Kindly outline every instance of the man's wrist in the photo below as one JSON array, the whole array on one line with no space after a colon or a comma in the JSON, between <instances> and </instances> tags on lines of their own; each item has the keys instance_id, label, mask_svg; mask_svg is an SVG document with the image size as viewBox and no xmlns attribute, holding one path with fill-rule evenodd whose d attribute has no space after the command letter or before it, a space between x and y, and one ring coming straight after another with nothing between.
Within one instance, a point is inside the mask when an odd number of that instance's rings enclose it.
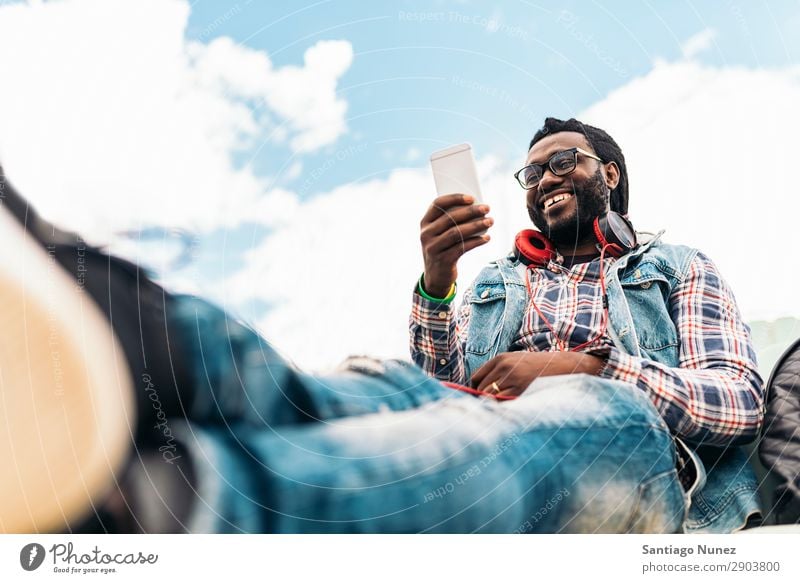
<instances>
[{"instance_id":1,"label":"man's wrist","mask_svg":"<svg viewBox=\"0 0 800 583\"><path fill-rule=\"evenodd\" d=\"M428 293L425 289L424 284L424 272L418 282L417 290L420 295L429 300L440 303L450 303L455 297L457 290L456 282L452 283L445 297L437 297Z\"/></svg>"},{"instance_id":2,"label":"man's wrist","mask_svg":"<svg viewBox=\"0 0 800 583\"><path fill-rule=\"evenodd\" d=\"M601 371L600 376L604 378L626 382L632 384L637 385L640 379L642 372L642 359L626 354L615 348L610 348L605 367Z\"/></svg>"},{"instance_id":3,"label":"man's wrist","mask_svg":"<svg viewBox=\"0 0 800 583\"><path fill-rule=\"evenodd\" d=\"M593 376L600 376L606 365L607 361L607 355L605 356L595 354L583 354L584 357L582 361L582 366L584 374L589 374Z\"/></svg>"},{"instance_id":4,"label":"man's wrist","mask_svg":"<svg viewBox=\"0 0 800 583\"><path fill-rule=\"evenodd\" d=\"M603 371L606 369L608 362L610 351L610 347L604 346L588 352L585 354L593 359L589 362L591 363L591 371L587 374L591 374L595 376L602 376Z\"/></svg>"}]
</instances>

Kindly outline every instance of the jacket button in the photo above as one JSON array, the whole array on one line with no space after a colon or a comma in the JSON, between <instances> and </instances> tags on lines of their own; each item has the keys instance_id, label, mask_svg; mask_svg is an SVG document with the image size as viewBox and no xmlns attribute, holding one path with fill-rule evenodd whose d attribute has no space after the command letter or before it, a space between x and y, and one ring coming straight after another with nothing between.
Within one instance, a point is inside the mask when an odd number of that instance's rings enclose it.
<instances>
[{"instance_id":1,"label":"jacket button","mask_svg":"<svg viewBox=\"0 0 800 583\"><path fill-rule=\"evenodd\" d=\"M438 313L438 317L441 319L445 319L448 317L448 313L444 311L442 311Z\"/></svg>"},{"instance_id":2,"label":"jacket button","mask_svg":"<svg viewBox=\"0 0 800 583\"><path fill-rule=\"evenodd\" d=\"M447 359L443 358L439 360L439 364L442 365L446 365L447 363Z\"/></svg>"},{"instance_id":3,"label":"jacket button","mask_svg":"<svg viewBox=\"0 0 800 583\"><path fill-rule=\"evenodd\" d=\"M481 293L480 297L483 299L487 298L489 295L489 290L485 290Z\"/></svg>"},{"instance_id":4,"label":"jacket button","mask_svg":"<svg viewBox=\"0 0 800 583\"><path fill-rule=\"evenodd\" d=\"M649 281L641 283L641 288L644 289L648 289L651 287L652 283L652 282Z\"/></svg>"}]
</instances>

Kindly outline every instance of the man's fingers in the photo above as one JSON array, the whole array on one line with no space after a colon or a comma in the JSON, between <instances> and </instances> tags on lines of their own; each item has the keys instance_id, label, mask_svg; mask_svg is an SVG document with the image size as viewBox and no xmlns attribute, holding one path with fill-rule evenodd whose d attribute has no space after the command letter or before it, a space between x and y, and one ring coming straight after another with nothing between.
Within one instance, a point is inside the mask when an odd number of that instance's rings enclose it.
<instances>
[{"instance_id":1,"label":"man's fingers","mask_svg":"<svg viewBox=\"0 0 800 583\"><path fill-rule=\"evenodd\" d=\"M489 362L478 370L481 374L479 377L477 372L472 378L473 386L474 384L477 391L484 392L489 392L493 382L496 382L496 368L494 360ZM498 387L501 391L503 388L498 385ZM476 380L476 375L479 378Z\"/></svg>"},{"instance_id":2,"label":"man's fingers","mask_svg":"<svg viewBox=\"0 0 800 583\"><path fill-rule=\"evenodd\" d=\"M490 360L485 366L491 365L491 367L485 371L479 369L483 374L476 388L480 391L495 395L514 390L518 384L509 369L507 357L506 359L504 353ZM476 377L473 376L473 383Z\"/></svg>"},{"instance_id":3,"label":"man's fingers","mask_svg":"<svg viewBox=\"0 0 800 583\"><path fill-rule=\"evenodd\" d=\"M435 220L429 224L426 224L424 228L427 232L434 236L444 232L450 229L467 223L471 221L484 219L489 211L488 205L480 205L470 204L451 208L447 210Z\"/></svg>"},{"instance_id":4,"label":"man's fingers","mask_svg":"<svg viewBox=\"0 0 800 583\"><path fill-rule=\"evenodd\" d=\"M467 223L452 227L446 231L435 236L428 244L427 248L429 252L440 253L456 245L462 244L468 239L484 234L493 225L493 220L488 218L477 219Z\"/></svg>"},{"instance_id":5,"label":"man's fingers","mask_svg":"<svg viewBox=\"0 0 800 583\"><path fill-rule=\"evenodd\" d=\"M519 388L513 388L511 389L504 390L494 396L498 398L503 398L516 397L522 394L526 390L524 389L520 390Z\"/></svg>"},{"instance_id":6,"label":"man's fingers","mask_svg":"<svg viewBox=\"0 0 800 583\"><path fill-rule=\"evenodd\" d=\"M473 249L485 244L490 240L490 236L487 234L471 237L456 244L440 252L439 251L439 256L451 261L456 261L464 254Z\"/></svg>"},{"instance_id":7,"label":"man's fingers","mask_svg":"<svg viewBox=\"0 0 800 583\"><path fill-rule=\"evenodd\" d=\"M474 197L462 194L450 194L436 197L425 214L422 221L424 223L428 223L432 222L452 207L460 205L472 205L474 202Z\"/></svg>"},{"instance_id":8,"label":"man's fingers","mask_svg":"<svg viewBox=\"0 0 800 583\"><path fill-rule=\"evenodd\" d=\"M483 365L472 375L471 380L472 387L477 389L483 379L490 370L492 366L492 359Z\"/></svg>"}]
</instances>

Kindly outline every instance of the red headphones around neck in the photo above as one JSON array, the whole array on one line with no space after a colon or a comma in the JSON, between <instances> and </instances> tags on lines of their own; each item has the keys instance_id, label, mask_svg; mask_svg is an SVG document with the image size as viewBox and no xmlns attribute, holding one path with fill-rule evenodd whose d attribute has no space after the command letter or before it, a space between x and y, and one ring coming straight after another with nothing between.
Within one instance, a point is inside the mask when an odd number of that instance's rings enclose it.
<instances>
[{"instance_id":1,"label":"red headphones around neck","mask_svg":"<svg viewBox=\"0 0 800 583\"><path fill-rule=\"evenodd\" d=\"M633 250L638 246L636 233L629 219L618 213L611 211L604 215L594 219L593 230L600 249L605 249L607 253L613 257L620 257ZM551 261L556 259L558 253L551 241L539 231L531 229L525 229L515 236L514 257L526 265L532 265L536 267L544 267Z\"/></svg>"}]
</instances>

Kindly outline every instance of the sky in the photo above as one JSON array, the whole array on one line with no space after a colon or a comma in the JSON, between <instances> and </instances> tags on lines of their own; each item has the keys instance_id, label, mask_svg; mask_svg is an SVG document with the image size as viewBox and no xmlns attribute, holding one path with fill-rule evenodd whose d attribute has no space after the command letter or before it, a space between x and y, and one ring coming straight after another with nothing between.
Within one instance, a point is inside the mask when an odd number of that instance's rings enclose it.
<instances>
[{"instance_id":1,"label":"sky","mask_svg":"<svg viewBox=\"0 0 800 583\"><path fill-rule=\"evenodd\" d=\"M477 156L483 193L495 222L490 243L464 256L458 266L462 292L484 263L509 252L516 232L529 226L523 192L512 177L524 160L529 140L546 116L573 117L606 129L624 149L630 176L630 217L639 231L665 231L664 241L698 247L719 265L748 321L800 316L793 248L797 218L796 138L800 125L800 4L795 1L640 2L414 1L364 3L355 1L277 2L187 0L65 0L23 2L0 0L0 159L10 179L45 216L149 268L169 289L204 295L255 326L286 356L306 369L326 370L352 353L408 359L407 323L413 288L423 268L418 225L435 192L427 158L433 150L470 141Z\"/></svg>"}]
</instances>

